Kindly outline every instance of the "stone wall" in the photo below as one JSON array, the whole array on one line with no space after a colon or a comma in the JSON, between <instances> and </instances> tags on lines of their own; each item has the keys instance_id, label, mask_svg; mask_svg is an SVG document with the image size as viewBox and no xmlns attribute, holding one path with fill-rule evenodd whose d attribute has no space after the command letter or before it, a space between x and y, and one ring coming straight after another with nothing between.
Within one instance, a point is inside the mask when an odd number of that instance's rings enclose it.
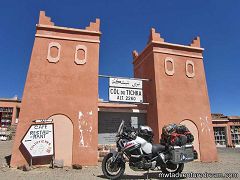
<instances>
[{"instance_id":1,"label":"stone wall","mask_svg":"<svg viewBox=\"0 0 240 180\"><path fill-rule=\"evenodd\" d=\"M104 145L105 144L99 144L98 147L98 161L101 162L102 162L102 161L105 155L106 156L110 151L110 149L116 149L116 145L114 144L110 144L112 145L108 144Z\"/></svg>"}]
</instances>

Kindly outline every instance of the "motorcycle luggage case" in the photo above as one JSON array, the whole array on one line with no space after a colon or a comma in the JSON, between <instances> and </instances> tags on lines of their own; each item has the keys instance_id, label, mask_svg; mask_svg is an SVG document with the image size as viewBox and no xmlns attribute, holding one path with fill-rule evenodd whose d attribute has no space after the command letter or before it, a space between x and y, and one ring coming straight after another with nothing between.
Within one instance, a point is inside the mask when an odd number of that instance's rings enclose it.
<instances>
[{"instance_id":1,"label":"motorcycle luggage case","mask_svg":"<svg viewBox=\"0 0 240 180\"><path fill-rule=\"evenodd\" d=\"M171 157L170 161L175 164L184 163L189 162L194 160L194 152L193 145L186 145L184 146L173 146L173 149L169 152L171 153Z\"/></svg>"}]
</instances>

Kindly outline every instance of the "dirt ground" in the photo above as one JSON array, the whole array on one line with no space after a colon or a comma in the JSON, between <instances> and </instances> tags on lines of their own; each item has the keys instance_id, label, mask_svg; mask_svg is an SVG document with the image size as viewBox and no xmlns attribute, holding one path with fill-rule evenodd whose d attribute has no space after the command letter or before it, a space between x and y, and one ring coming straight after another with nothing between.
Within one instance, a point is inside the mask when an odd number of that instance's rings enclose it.
<instances>
[{"instance_id":1,"label":"dirt ground","mask_svg":"<svg viewBox=\"0 0 240 180\"><path fill-rule=\"evenodd\" d=\"M76 170L69 168L57 169L53 169L46 167L32 169L31 171L26 172L16 169L9 168L8 165L10 158L11 153L12 141L3 142L5 141L0 141L0 180L11 180L15 179L19 180L24 179L35 180L35 179L39 180L48 179L53 180L72 179L77 180L81 179L85 180L98 179L105 179L102 173L101 168L101 163L96 167L85 167L81 170ZM210 163L192 162L185 164L184 173L229 173L240 173L240 149L218 148L219 161L214 163ZM128 166L122 179L146 179L147 177L146 172L136 172L132 171ZM165 178L159 178L159 171L150 171L148 178L151 179L167 179ZM233 179L240 179L239 177ZM208 155L211 156L211 154Z\"/></svg>"}]
</instances>

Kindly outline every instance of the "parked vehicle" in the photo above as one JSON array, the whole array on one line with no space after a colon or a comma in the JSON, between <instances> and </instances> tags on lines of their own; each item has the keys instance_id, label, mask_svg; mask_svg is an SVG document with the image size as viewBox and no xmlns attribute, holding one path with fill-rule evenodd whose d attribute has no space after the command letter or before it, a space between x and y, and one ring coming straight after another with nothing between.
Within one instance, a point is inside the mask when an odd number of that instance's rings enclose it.
<instances>
[{"instance_id":1,"label":"parked vehicle","mask_svg":"<svg viewBox=\"0 0 240 180\"><path fill-rule=\"evenodd\" d=\"M117 150L111 149L109 153L105 156L102 162L102 169L103 173L107 178L112 179L117 179L121 177L124 173L127 160L128 159L130 168L135 171L139 171L160 170L164 173L181 173L184 167L184 163L190 162L197 158L197 154L192 144L188 138L184 138L184 131L182 136L176 136L176 146L173 142L173 137L171 137L172 133L168 131L165 126L165 130L169 132L169 138L163 139L161 144L152 144L153 133L151 128L147 126L143 126L137 131L132 128L126 128L123 120L119 127L116 137L116 144ZM176 127L175 131L172 131L176 133Z\"/></svg>"}]
</instances>

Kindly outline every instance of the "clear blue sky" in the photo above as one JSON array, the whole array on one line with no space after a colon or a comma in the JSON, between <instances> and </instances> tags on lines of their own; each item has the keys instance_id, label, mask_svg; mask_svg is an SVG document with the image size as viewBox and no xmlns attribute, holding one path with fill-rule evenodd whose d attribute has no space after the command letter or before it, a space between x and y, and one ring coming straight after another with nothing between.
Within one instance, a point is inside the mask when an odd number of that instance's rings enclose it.
<instances>
[{"instance_id":1,"label":"clear blue sky","mask_svg":"<svg viewBox=\"0 0 240 180\"><path fill-rule=\"evenodd\" d=\"M109 0L83 1L78 0L74 1L57 0L51 1L43 1L38 0L30 1L10 1L2 1L0 5L0 70L1 76L0 93L0 97L11 97L15 95L22 96L33 44L35 31L35 24L38 22L39 10L45 10L47 15L50 16L56 25L78 28L84 28L98 16L101 20L101 31L103 34L101 38L100 55L100 74L106 74L120 76L132 76L133 71L131 51L134 49L141 51L146 45L151 26L155 28L167 42L183 44L188 45L196 35L201 36L201 45L205 48L204 55L204 61L211 107L212 112L219 112L228 115L240 115L240 51L240 1L221 1L217 0L187 1L171 0L173 1L147 0L129 0L113 1ZM99 89L100 97L107 99L107 85L106 80L101 80Z\"/></svg>"}]
</instances>

